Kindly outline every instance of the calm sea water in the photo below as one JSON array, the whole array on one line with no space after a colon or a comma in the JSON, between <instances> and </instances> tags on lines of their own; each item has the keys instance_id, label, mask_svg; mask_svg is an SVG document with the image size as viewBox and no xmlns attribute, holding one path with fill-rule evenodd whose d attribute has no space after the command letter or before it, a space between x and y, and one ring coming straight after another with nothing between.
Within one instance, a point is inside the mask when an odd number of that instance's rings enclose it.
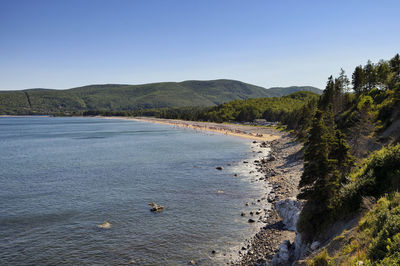
<instances>
[{"instance_id":1,"label":"calm sea water","mask_svg":"<svg viewBox=\"0 0 400 266\"><path fill-rule=\"evenodd\" d=\"M131 263L144 264L187 264L191 259L204 264L219 264L229 259L229 252L257 226L247 224L247 219L240 217L240 212L245 209L244 203L261 195L262 191L259 184L252 184L247 177L234 177L233 173L241 171L242 159L252 157L248 140L227 136L213 135L162 125L130 121L91 118L1 117L0 124L0 265L33 264L96 264L115 265ZM165 206L165 211L158 213L151 213L147 204L154 201ZM107 221L111 223L111 229L101 229L96 226ZM225 166L223 171L216 170L216 166ZM211 255L211 250L217 250L217 256ZM225 193L216 193L221 189Z\"/></svg>"}]
</instances>

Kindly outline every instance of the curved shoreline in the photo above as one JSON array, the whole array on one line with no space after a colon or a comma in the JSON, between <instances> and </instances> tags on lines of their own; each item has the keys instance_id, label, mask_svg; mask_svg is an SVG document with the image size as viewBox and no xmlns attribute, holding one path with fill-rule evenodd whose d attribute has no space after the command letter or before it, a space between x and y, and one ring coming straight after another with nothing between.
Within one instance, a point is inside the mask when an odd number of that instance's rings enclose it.
<instances>
[{"instance_id":1,"label":"curved shoreline","mask_svg":"<svg viewBox=\"0 0 400 266\"><path fill-rule=\"evenodd\" d=\"M282 134L275 130L270 127L247 126L247 125L227 123L220 124L211 122L205 122L189 121L169 119L164 119L148 117L102 117L100 118L112 119L129 120L159 124L169 125L184 128L203 131L212 132L220 134L233 136L259 141L272 141L280 138Z\"/></svg>"},{"instance_id":2,"label":"curved shoreline","mask_svg":"<svg viewBox=\"0 0 400 266\"><path fill-rule=\"evenodd\" d=\"M286 240L293 241L295 237L295 232L286 229L275 208L275 203L281 200L296 197L298 193L298 184L303 169L302 152L303 145L295 140L290 134L277 131L269 127L260 127L248 126L237 124L223 124L177 120L173 120L142 117L136 117L134 118L121 118L127 120L132 120L174 126L196 130L206 131L249 139L255 141L252 143L262 148L271 148L268 158L256 157L252 159L257 171L261 176L256 182L266 185L271 186L271 191L266 192L265 196L258 200L260 209L265 210L257 215L251 215L244 216L254 219L256 223L265 223L260 226L255 235L243 240L243 246L238 250L234 260L228 263L232 265L267 265L278 250L281 243ZM110 119L121 119L120 117L107 117ZM242 133L238 133L234 130L242 131Z\"/></svg>"}]
</instances>

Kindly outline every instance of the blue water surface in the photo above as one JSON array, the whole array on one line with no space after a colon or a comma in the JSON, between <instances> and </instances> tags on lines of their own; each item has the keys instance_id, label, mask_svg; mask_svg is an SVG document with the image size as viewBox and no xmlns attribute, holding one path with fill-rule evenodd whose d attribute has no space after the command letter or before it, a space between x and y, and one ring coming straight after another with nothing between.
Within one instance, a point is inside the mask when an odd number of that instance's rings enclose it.
<instances>
[{"instance_id":1,"label":"blue water surface","mask_svg":"<svg viewBox=\"0 0 400 266\"><path fill-rule=\"evenodd\" d=\"M227 164L238 165L245 158L250 157L249 140L142 122L96 118L8 117L0 117L0 265L33 264L88 264L117 265L130 263L145 264L187 264L191 259L204 264L219 264L229 259L227 252L250 232L251 226L239 215L248 199L259 197L261 189L247 179L234 177L234 169ZM151 213L147 204L154 201L165 206L165 210L159 213ZM101 229L96 226L107 221L111 223L111 229ZM211 254L211 249L227 256L215 256ZM224 166L223 171L216 170L216 166ZM225 193L216 193L219 189Z\"/></svg>"}]
</instances>

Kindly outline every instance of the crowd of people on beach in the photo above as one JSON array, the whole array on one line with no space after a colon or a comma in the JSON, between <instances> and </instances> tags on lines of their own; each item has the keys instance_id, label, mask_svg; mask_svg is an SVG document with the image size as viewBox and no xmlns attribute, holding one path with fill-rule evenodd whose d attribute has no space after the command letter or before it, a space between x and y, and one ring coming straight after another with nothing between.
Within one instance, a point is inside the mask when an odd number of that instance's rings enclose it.
<instances>
[{"instance_id":1,"label":"crowd of people on beach","mask_svg":"<svg viewBox=\"0 0 400 266\"><path fill-rule=\"evenodd\" d=\"M235 134L245 135L257 137L263 137L263 134L258 133L254 133L242 130L229 128L230 127L225 127L223 126L219 127L214 125L210 126L198 124L193 124L180 121L175 121L173 122L171 121L172 124L179 127L184 127L193 129L198 130L204 130L220 132L225 134L226 135L230 133Z\"/></svg>"}]
</instances>

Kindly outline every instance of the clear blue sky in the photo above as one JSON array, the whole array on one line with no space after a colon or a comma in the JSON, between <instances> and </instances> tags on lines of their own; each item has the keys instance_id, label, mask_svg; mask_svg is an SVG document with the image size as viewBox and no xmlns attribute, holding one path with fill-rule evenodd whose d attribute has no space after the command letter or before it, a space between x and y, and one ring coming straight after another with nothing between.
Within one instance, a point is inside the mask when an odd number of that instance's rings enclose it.
<instances>
[{"instance_id":1,"label":"clear blue sky","mask_svg":"<svg viewBox=\"0 0 400 266\"><path fill-rule=\"evenodd\" d=\"M42 1L0 0L0 90L23 89L36 87L62 89L91 84L112 83L136 84L163 81L179 81L191 79L207 80L225 78L238 80L266 87L298 85L310 85L324 88L329 75L336 75L342 66L350 77L355 65L367 63L368 58L375 62L381 59L389 59L400 51L400 0L299 1L215 0L108 0L54 0Z\"/></svg>"}]
</instances>

